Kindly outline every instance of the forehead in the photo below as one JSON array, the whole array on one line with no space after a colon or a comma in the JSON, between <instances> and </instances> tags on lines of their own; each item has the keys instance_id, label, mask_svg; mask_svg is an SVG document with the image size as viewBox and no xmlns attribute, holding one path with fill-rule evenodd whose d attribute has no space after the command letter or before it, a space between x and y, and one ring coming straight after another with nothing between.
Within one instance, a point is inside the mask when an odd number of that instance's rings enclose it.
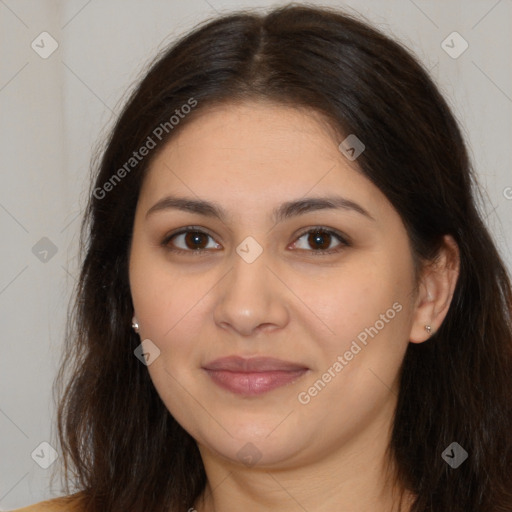
<instances>
[{"instance_id":1,"label":"forehead","mask_svg":"<svg viewBox=\"0 0 512 512\"><path fill-rule=\"evenodd\" d=\"M278 202L291 197L295 198L316 193L321 194L335 191L377 206L386 200L379 190L361 173L356 163L345 158L338 147L343 139L319 113L308 109L284 106L261 101L239 104L227 104L206 109L169 140L150 166L141 193L142 199L150 201L156 200L166 192L183 192L201 197L222 198L236 206L235 199L248 201L249 197L260 201L261 206L267 202Z\"/></svg>"},{"instance_id":2,"label":"forehead","mask_svg":"<svg viewBox=\"0 0 512 512\"><path fill-rule=\"evenodd\" d=\"M339 137L327 121L320 113L300 107L289 107L265 101L258 101L247 103L226 104L200 109L195 114L194 119L181 130L167 144L160 156L167 158L179 157L181 161L205 158L204 152L213 153L216 157L229 160L242 159L249 161L247 165L249 169L262 161L273 159L277 162L284 159L299 160L305 156L314 156L316 160L339 158L337 147ZM198 153L197 148L203 150Z\"/></svg>"}]
</instances>

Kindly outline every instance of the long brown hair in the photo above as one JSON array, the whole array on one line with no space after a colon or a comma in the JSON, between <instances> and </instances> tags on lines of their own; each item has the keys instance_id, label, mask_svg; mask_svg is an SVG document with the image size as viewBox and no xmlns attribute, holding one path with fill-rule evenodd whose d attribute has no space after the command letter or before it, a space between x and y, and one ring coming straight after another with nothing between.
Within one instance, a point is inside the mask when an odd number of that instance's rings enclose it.
<instances>
[{"instance_id":1,"label":"long brown hair","mask_svg":"<svg viewBox=\"0 0 512 512\"><path fill-rule=\"evenodd\" d=\"M403 47L361 21L333 9L289 5L275 9L264 15L249 11L237 12L202 24L158 56L128 100L106 144L92 182L89 202L81 233L82 267L68 322L66 352L57 382L61 399L58 412L59 437L69 483L83 494L86 512L187 511L204 489L207 477L194 439L176 422L159 397L146 369L132 353L141 341L131 328L132 306L128 277L128 258L136 204L145 172L160 148L209 105L264 98L279 104L308 107L322 114L340 133L357 135L367 147L357 160L361 171L384 193L402 218L409 234L415 260L434 261L444 234L452 235L460 250L460 273L449 312L439 330L426 343L409 344L401 370L401 382L390 447L402 486L416 495L411 512L503 512L512 510L512 294L509 276L478 210L478 191L463 138L449 107L422 66ZM454 441L468 451L468 458L455 470L440 455ZM146 144L149 136L159 145L148 156L127 166L134 152ZM196 102L176 124L168 122L178 109ZM167 126L157 138L154 129Z\"/></svg>"}]
</instances>

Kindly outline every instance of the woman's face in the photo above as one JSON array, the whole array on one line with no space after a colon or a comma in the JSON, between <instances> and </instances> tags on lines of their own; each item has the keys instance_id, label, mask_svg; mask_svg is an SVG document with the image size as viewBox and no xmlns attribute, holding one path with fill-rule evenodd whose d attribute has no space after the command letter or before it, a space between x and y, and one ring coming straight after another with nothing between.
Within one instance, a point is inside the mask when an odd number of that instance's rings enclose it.
<instances>
[{"instance_id":1,"label":"woman's face","mask_svg":"<svg viewBox=\"0 0 512 512\"><path fill-rule=\"evenodd\" d=\"M396 402L398 372L409 340L414 312L414 271L408 237L401 219L381 191L357 170L357 160L350 162L338 148L340 140L335 140L312 112L257 102L211 109L183 129L153 161L143 185L136 210L129 273L131 290L140 336L152 358L147 368L157 391L171 414L196 440L201 451L239 464L284 467L308 463L347 447L359 436L368 437L368 450L379 436L387 436ZM233 356L241 359L222 362L211 364L216 360Z\"/></svg>"}]
</instances>

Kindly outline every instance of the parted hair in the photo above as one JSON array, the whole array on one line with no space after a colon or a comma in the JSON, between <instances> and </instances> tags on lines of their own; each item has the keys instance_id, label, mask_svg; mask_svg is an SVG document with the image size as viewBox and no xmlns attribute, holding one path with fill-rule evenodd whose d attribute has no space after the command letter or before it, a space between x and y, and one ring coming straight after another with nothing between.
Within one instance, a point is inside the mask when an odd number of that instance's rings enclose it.
<instances>
[{"instance_id":1,"label":"parted hair","mask_svg":"<svg viewBox=\"0 0 512 512\"><path fill-rule=\"evenodd\" d=\"M136 206L143 179L160 148L209 106L262 99L286 106L305 107L321 114L338 133L355 134L366 146L356 161L361 172L379 188L398 212L409 234L414 261L435 262L444 235L451 235L460 249L460 272L451 305L443 324L426 343L409 344L400 371L400 386L389 451L396 462L399 484L416 495L411 512L510 512L512 508L512 297L509 274L485 225L481 197L461 131L447 103L422 65L404 46L356 17L332 8L289 4L265 12L237 11L204 22L159 53L130 95L92 168L91 189L80 232L81 270L69 311L65 350L55 389L58 397L58 432L68 489L81 491L84 512L186 512L205 488L206 474L195 440L176 422L157 393L146 368L133 354L141 340L131 327L133 311L128 276L128 261ZM193 97L196 107L159 141L158 146L103 195L97 193L161 125ZM468 458L455 470L440 455L454 441L467 450Z\"/></svg>"}]
</instances>

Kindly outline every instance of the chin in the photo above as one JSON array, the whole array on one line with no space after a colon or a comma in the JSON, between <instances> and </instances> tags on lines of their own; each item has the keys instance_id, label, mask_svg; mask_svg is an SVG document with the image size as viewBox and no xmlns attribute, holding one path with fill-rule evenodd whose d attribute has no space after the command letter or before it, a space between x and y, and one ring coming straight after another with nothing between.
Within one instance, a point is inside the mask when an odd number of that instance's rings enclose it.
<instances>
[{"instance_id":1,"label":"chin","mask_svg":"<svg viewBox=\"0 0 512 512\"><path fill-rule=\"evenodd\" d=\"M275 432L269 435L270 430L266 428L263 435L255 435L254 423L246 428L241 427L237 430L229 430L233 437L226 434L220 443L218 438L214 439L204 439L199 442L199 446L206 446L208 450L216 453L220 456L238 465L249 467L267 468L278 467L282 468L293 465L293 461L303 453L307 443L302 444L297 442L297 436L283 429L279 434Z\"/></svg>"}]
</instances>

